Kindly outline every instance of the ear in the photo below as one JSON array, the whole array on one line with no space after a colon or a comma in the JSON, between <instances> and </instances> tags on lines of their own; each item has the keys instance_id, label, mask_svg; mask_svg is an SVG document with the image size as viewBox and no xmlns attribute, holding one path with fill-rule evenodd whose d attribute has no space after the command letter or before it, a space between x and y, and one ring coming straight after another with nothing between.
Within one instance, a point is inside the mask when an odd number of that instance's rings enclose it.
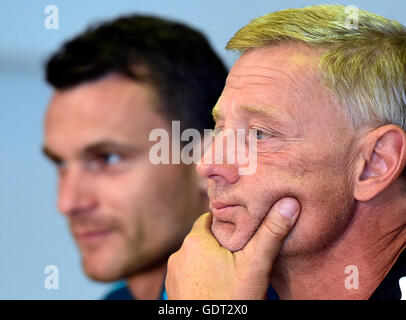
<instances>
[{"instance_id":1,"label":"ear","mask_svg":"<svg viewBox=\"0 0 406 320\"><path fill-rule=\"evenodd\" d=\"M368 133L361 148L360 170L358 175L355 180L354 197L359 201L367 201L373 198L397 179L404 169L406 161L406 133L398 126L392 124L380 127Z\"/></svg>"}]
</instances>

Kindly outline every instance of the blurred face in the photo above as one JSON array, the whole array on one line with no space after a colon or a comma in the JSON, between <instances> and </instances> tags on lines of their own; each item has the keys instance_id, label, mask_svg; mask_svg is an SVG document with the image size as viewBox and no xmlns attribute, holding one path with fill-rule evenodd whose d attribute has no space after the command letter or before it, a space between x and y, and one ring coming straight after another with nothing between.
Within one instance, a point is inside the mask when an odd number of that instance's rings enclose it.
<instances>
[{"instance_id":1,"label":"blurred face","mask_svg":"<svg viewBox=\"0 0 406 320\"><path fill-rule=\"evenodd\" d=\"M356 139L353 127L317 79L317 65L320 57L318 53L304 47L296 45L291 47L277 46L246 52L236 63L229 74L225 88L213 112L216 118L217 139L225 139L221 132L227 129L255 129L257 142L257 171L251 175L238 175L239 164L216 165L200 163L197 171L209 180L208 194L213 215L212 232L223 246L233 251L242 249L253 235L272 206L280 197L289 196L297 198L301 204L302 210L295 228L284 243L281 254L307 254L323 248L338 237L350 220L353 209L354 201L352 194L350 162Z\"/></svg>"},{"instance_id":2,"label":"blurred face","mask_svg":"<svg viewBox=\"0 0 406 320\"><path fill-rule=\"evenodd\" d=\"M81 253L83 266L86 273L95 280L110 281L125 277L158 263L164 262L171 253L178 248L197 216L203 212L204 208L193 167L181 165L152 165L149 159L149 148L157 142L149 142L149 133L156 128L162 128L170 132L170 124L155 110L158 103L154 90L150 87L115 75L110 75L99 80L82 84L71 89L56 92L52 98L45 118L45 135L44 152L57 164L59 175L59 191L58 208L66 216L72 233Z\"/></svg>"}]
</instances>

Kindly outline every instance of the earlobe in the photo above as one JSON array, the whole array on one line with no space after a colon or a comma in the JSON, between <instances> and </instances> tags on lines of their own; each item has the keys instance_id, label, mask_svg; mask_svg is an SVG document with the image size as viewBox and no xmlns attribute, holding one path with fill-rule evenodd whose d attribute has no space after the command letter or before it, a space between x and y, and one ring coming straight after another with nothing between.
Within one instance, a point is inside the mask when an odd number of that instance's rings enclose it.
<instances>
[{"instance_id":1,"label":"earlobe","mask_svg":"<svg viewBox=\"0 0 406 320\"><path fill-rule=\"evenodd\" d=\"M404 168L406 160L406 134L401 128L395 125L385 125L369 133L365 140L366 141L362 148L363 159L362 160L362 169L355 182L354 196L359 201L368 201L374 197L386 188L397 179L402 172Z\"/></svg>"}]
</instances>

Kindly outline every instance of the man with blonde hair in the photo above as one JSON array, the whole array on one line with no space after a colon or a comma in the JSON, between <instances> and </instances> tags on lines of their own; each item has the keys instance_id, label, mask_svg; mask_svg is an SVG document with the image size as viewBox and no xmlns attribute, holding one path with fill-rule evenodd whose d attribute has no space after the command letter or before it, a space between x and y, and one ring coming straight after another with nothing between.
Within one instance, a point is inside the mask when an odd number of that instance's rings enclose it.
<instances>
[{"instance_id":1,"label":"man with blonde hair","mask_svg":"<svg viewBox=\"0 0 406 320\"><path fill-rule=\"evenodd\" d=\"M283 10L255 19L236 33L226 47L242 54L230 72L224 89L213 111L218 134L214 143L226 137L221 133L227 129L254 129L257 137L257 170L253 175L238 175L239 164L213 164L202 161L198 166L198 172L209 180L210 213L201 216L179 250L169 258L166 283L169 299L263 299L270 283L281 299L400 299L400 283L406 272L406 193L405 174L406 152L406 28L398 23L362 10L349 18L345 7L337 5L322 5L298 9Z\"/></svg>"}]
</instances>

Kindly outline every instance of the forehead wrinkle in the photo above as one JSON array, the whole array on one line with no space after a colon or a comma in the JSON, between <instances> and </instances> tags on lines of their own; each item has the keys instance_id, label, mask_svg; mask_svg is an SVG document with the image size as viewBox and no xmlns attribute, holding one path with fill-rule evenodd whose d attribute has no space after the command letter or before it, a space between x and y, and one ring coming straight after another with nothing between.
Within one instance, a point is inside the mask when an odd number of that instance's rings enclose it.
<instances>
[{"instance_id":1,"label":"forehead wrinkle","mask_svg":"<svg viewBox=\"0 0 406 320\"><path fill-rule=\"evenodd\" d=\"M239 66L240 71L231 70L229 77L227 79L226 83L229 83L229 80L234 77L238 78L247 77L253 77L266 80L266 79L279 81L281 80L279 76L281 73L290 83L291 81L296 88L298 84L296 80L293 76L294 76L297 77L294 70L291 70L293 75L291 75L285 71L269 66L242 65ZM260 81L259 84L263 84ZM298 66L292 65L296 67Z\"/></svg>"},{"instance_id":2,"label":"forehead wrinkle","mask_svg":"<svg viewBox=\"0 0 406 320\"><path fill-rule=\"evenodd\" d=\"M293 84L293 88L289 88L284 90L289 98L288 99L286 105L289 108L279 108L270 104L265 102L265 100L261 103L256 103L252 104L247 101L242 101L238 105L234 105L233 108L234 110L238 108L243 108L245 112L248 112L254 115L261 115L274 118L275 115L280 115L282 110L286 113L290 115L293 119L297 117L297 112L292 112L297 106L295 105L302 105L297 102L303 101L302 92L299 91L295 84ZM273 83L267 82L250 82L240 86L235 85L235 83L229 83L228 87L234 90L242 89L250 87L261 86L262 88L255 89L255 91L250 91L263 95L264 99L269 97L270 93L274 91L278 93L281 92L279 89L271 89L275 85L279 85L276 78L265 77L269 79L274 79ZM220 110L215 110L215 115L220 117ZM216 109L220 109L218 105Z\"/></svg>"},{"instance_id":3,"label":"forehead wrinkle","mask_svg":"<svg viewBox=\"0 0 406 320\"><path fill-rule=\"evenodd\" d=\"M264 93L264 97L268 96L269 92L275 90L268 87L278 86L286 87L281 91L286 91L286 95L289 95L288 104L291 108L295 109L300 106L302 106L300 102L304 101L303 97L304 91L299 89L299 85L297 81L280 70L280 73L285 75L288 80L288 84L284 86L278 78L269 76L261 75L250 75L236 74L237 81L228 81L227 85L230 89L237 90L252 87L250 88L261 87L259 90ZM239 80L244 79L251 78L250 81L243 81L239 82ZM293 114L297 114L294 111ZM264 81L257 81L262 80Z\"/></svg>"},{"instance_id":4,"label":"forehead wrinkle","mask_svg":"<svg viewBox=\"0 0 406 320\"><path fill-rule=\"evenodd\" d=\"M301 59L298 64L296 60L291 62L290 56L285 58L289 61L282 61L270 61L268 67L262 59L257 59L258 65L248 62L244 54L232 69L226 82L226 88L237 90L257 86L259 92L264 92L264 96L267 96L268 89L262 88L265 86L280 86L284 87L283 91L286 96L288 109L285 110L293 119L301 121L302 120L300 115L304 108L308 103L309 94L312 94L307 90L312 88L314 84L315 76L312 72L308 72L306 63L305 65ZM219 110L214 110L213 114L218 120ZM282 92L276 89L277 96L280 96ZM273 67L277 64L278 68Z\"/></svg>"},{"instance_id":5,"label":"forehead wrinkle","mask_svg":"<svg viewBox=\"0 0 406 320\"><path fill-rule=\"evenodd\" d=\"M273 83L274 82L279 80L275 77L268 76L266 75L239 73L231 73L230 74L227 78L225 83L226 87L234 89L241 89L252 86L266 86L270 84L270 79Z\"/></svg>"}]
</instances>

